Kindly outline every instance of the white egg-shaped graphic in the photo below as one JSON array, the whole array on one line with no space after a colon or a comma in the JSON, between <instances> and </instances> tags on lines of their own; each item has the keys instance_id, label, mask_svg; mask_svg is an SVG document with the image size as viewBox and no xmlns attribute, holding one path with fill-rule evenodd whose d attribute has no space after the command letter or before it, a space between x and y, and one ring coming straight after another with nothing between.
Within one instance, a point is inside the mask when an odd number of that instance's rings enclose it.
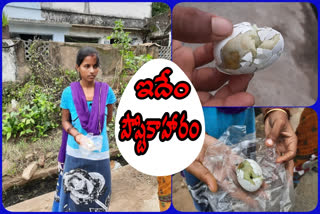
<instances>
[{"instance_id":1,"label":"white egg-shaped graphic","mask_svg":"<svg viewBox=\"0 0 320 214\"><path fill-rule=\"evenodd\" d=\"M191 82L186 75L174 62L163 59L153 59L142 66L131 79L127 85L121 97L117 112L115 123L115 132L117 147L126 161L134 168L142 173L154 176L160 176L171 175L181 171L188 167L196 158L200 152L204 141L205 131L203 110L197 93ZM178 98L174 96L164 97L155 97L157 93L176 91L178 85L183 84L189 84L190 89L188 94L182 98ZM188 129L189 134L195 128L191 126L192 121L198 121L201 125L201 132L199 137L193 140L189 138L180 139L177 135L180 129L183 132ZM144 99L139 96L139 88L143 88L145 92L144 95L149 94ZM173 133L171 138L167 140L160 140L161 136L168 135ZM126 136L129 138L124 139L120 136ZM137 149L138 148L143 149L144 153ZM183 112L188 114L182 117ZM171 115L180 115L175 118ZM138 118L135 120L130 120L134 117ZM152 123L157 120L159 123ZM140 119L136 116L140 114ZM185 125L183 129L181 123ZM155 136L151 140L150 136Z\"/></svg>"}]
</instances>

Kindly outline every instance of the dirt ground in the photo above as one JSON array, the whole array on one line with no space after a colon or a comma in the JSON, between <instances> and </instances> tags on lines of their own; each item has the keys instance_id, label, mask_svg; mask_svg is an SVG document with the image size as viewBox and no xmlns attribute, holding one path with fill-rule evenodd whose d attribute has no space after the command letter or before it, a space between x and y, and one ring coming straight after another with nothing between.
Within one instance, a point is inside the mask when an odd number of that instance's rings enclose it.
<instances>
[{"instance_id":1,"label":"dirt ground","mask_svg":"<svg viewBox=\"0 0 320 214\"><path fill-rule=\"evenodd\" d=\"M160 211L157 190L158 192L158 188L157 181L156 177L148 176L144 174L139 172L130 166L128 165L121 168L112 171L112 195L109 210L110 211ZM53 200L54 192L51 192L40 196L20 203L6 208L7 210L15 212L23 211L26 212L47 212L51 211Z\"/></svg>"}]
</instances>

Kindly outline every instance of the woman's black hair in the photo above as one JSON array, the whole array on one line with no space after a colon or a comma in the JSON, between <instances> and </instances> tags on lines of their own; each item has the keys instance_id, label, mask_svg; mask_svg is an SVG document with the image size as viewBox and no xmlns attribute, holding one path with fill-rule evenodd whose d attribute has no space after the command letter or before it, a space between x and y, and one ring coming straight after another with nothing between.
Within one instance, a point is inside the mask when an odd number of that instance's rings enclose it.
<instances>
[{"instance_id":1,"label":"woman's black hair","mask_svg":"<svg viewBox=\"0 0 320 214\"><path fill-rule=\"evenodd\" d=\"M96 62L98 67L100 66L99 59L98 51L94 48L90 47L82 47L78 52L77 54L76 63L79 67L83 61L86 58L84 57L91 56L96 56Z\"/></svg>"}]
</instances>

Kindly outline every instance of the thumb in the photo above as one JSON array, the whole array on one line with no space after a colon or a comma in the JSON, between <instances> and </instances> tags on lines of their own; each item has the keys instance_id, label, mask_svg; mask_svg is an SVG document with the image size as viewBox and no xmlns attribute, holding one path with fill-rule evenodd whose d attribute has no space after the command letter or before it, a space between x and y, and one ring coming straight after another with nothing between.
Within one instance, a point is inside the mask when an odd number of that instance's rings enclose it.
<instances>
[{"instance_id":1,"label":"thumb","mask_svg":"<svg viewBox=\"0 0 320 214\"><path fill-rule=\"evenodd\" d=\"M276 142L279 137L280 133L283 128L284 124L282 121L283 120L275 120L275 122L274 122L272 127L269 133L267 133L266 141L265 142L266 146L273 146L275 142Z\"/></svg>"},{"instance_id":2,"label":"thumb","mask_svg":"<svg viewBox=\"0 0 320 214\"><path fill-rule=\"evenodd\" d=\"M198 161L195 161L186 169L189 173L193 175L201 181L208 185L209 189L213 192L216 192L218 189L217 183L215 178L208 169L204 166Z\"/></svg>"},{"instance_id":3,"label":"thumb","mask_svg":"<svg viewBox=\"0 0 320 214\"><path fill-rule=\"evenodd\" d=\"M184 42L193 43L209 43L209 42L221 40L232 34L233 29L233 25L230 21L221 17L215 16L214 14L208 13L192 7L187 7L175 6L172 13L172 35L173 39L179 40Z\"/></svg>"}]
</instances>

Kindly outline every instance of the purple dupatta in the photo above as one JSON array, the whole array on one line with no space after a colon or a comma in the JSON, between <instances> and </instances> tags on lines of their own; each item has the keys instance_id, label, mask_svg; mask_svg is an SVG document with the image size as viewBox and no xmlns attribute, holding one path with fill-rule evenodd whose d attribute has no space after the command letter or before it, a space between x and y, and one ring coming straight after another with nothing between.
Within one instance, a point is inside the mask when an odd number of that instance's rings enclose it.
<instances>
[{"instance_id":1,"label":"purple dupatta","mask_svg":"<svg viewBox=\"0 0 320 214\"><path fill-rule=\"evenodd\" d=\"M91 112L89 111L86 98L83 90L79 82L73 82L70 84L72 93L73 101L78 115L82 128L86 130L87 133L92 133L95 135L100 135L104 125L105 109L106 103L109 87L107 83L95 82L94 94ZM58 162L64 163L65 159L68 134L63 128L62 138L62 142L59 153L58 158Z\"/></svg>"}]
</instances>

